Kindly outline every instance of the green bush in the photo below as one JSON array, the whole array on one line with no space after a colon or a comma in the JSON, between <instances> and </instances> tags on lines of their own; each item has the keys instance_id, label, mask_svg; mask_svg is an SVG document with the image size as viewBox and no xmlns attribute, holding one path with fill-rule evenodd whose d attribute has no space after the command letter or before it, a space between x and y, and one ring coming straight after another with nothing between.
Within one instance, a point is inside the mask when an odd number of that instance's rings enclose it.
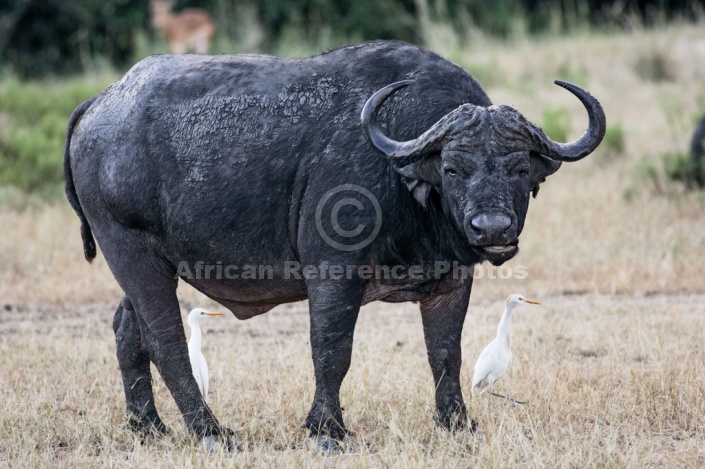
<instances>
[{"instance_id":1,"label":"green bush","mask_svg":"<svg viewBox=\"0 0 705 469\"><path fill-rule=\"evenodd\" d=\"M611 160L624 154L626 150L626 141L624 131L622 127L619 123L614 124L608 124L606 130L603 140L598 148L597 154L599 162L606 162Z\"/></svg>"},{"instance_id":2,"label":"green bush","mask_svg":"<svg viewBox=\"0 0 705 469\"><path fill-rule=\"evenodd\" d=\"M554 109L547 109L543 111L543 118L541 127L545 134L554 141L563 142L567 141L571 132L570 117L568 110L564 108L556 108Z\"/></svg>"},{"instance_id":3,"label":"green bush","mask_svg":"<svg viewBox=\"0 0 705 469\"><path fill-rule=\"evenodd\" d=\"M356 36L363 40L376 39L401 39L409 41L420 41L417 24L415 2L410 0L264 0L256 3L258 7L260 20L274 43L289 28L294 28L315 38L321 28L329 28L344 37ZM233 10L238 2L230 0L229 4Z\"/></svg>"},{"instance_id":4,"label":"green bush","mask_svg":"<svg viewBox=\"0 0 705 469\"><path fill-rule=\"evenodd\" d=\"M705 169L696 162L688 152L676 151L664 154L661 158L660 165L642 159L637 168L637 176L638 186L629 188L624 194L626 200L631 200L639 191L644 189L658 195L666 195L679 192L681 187L687 190L700 190L705 189Z\"/></svg>"},{"instance_id":5,"label":"green bush","mask_svg":"<svg viewBox=\"0 0 705 469\"><path fill-rule=\"evenodd\" d=\"M705 188L705 169L701 163L695 159L688 152L674 152L665 155L664 162L665 176L671 181L676 181L682 183L686 189L692 190Z\"/></svg>"},{"instance_id":6,"label":"green bush","mask_svg":"<svg viewBox=\"0 0 705 469\"><path fill-rule=\"evenodd\" d=\"M63 182L63 149L67 122L70 115L78 104L101 91L112 81L113 77L94 77L59 82L55 81L47 81L22 83L13 78L0 83L0 166L0 185L10 185L26 191L47 195L56 194L56 186Z\"/></svg>"},{"instance_id":7,"label":"green bush","mask_svg":"<svg viewBox=\"0 0 705 469\"><path fill-rule=\"evenodd\" d=\"M71 73L91 67L96 58L104 57L117 66L126 66L132 57L134 48L133 35L135 29L144 27L147 23L147 3L143 0L4 0L0 5L0 64L21 77L41 78L54 73Z\"/></svg>"}]
</instances>

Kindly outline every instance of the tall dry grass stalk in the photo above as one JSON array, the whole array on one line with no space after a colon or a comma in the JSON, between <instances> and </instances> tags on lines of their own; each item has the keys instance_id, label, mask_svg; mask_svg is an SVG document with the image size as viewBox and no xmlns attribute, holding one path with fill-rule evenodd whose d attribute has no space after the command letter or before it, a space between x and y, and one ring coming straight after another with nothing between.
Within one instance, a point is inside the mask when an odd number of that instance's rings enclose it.
<instances>
[{"instance_id":1,"label":"tall dry grass stalk","mask_svg":"<svg viewBox=\"0 0 705 469\"><path fill-rule=\"evenodd\" d=\"M211 406L224 423L234 428L246 451L234 460L242 466L476 466L671 466L696 467L705 465L705 416L702 333L705 319L705 195L683 193L672 186L660 192L638 170L644 161L656 165L663 152L687 148L691 116L702 113L705 41L701 25L605 36L588 35L495 43L471 35L471 42L454 47L435 45L442 54L475 71L494 102L512 104L535 122L541 122L544 109L566 108L574 138L587 124L582 106L571 95L551 84L553 79L577 80L603 102L609 123L622 125L626 136L626 154L608 160L595 155L579 163L567 164L546 182L530 208L519 256L507 265L515 271L525 266L527 279L477 279L464 335L466 390L475 356L492 337L506 295L516 291L544 300L542 309L518 312L515 323L515 362L497 389L529 401L526 406L515 406L484 396L469 403L471 413L480 423L482 438L466 432L451 436L432 425L433 389L415 305L367 305L357 328L353 367L343 387L343 402L357 451L324 462L305 449L305 434L296 427L309 406L313 389L305 305L281 306L271 313L243 323L229 317L208 323L204 349L212 371ZM184 440L185 429L171 397L157 378L158 408L175 432L165 440L144 444L122 429L123 399L110 322L120 292L100 254L92 266L83 261L78 221L66 203L19 208L0 207L0 308L0 354L2 404L0 408L0 462L9 467L179 466L230 465L233 455L205 455ZM674 81L645 81L637 72L636 59L656 52L668 55ZM184 308L213 304L187 287L179 289Z\"/></svg>"}]
</instances>

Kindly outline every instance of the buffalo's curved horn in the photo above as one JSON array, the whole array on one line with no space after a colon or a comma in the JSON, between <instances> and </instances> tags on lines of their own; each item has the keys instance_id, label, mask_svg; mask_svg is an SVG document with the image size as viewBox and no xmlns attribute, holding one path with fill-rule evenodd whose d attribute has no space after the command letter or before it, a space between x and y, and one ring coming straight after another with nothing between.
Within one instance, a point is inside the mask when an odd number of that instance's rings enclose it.
<instances>
[{"instance_id":1,"label":"buffalo's curved horn","mask_svg":"<svg viewBox=\"0 0 705 469\"><path fill-rule=\"evenodd\" d=\"M557 143L548 138L542 131L534 134L532 138L534 146L533 150L547 157L557 161L570 162L580 160L595 150L604 137L606 129L606 120L604 112L598 100L586 91L575 85L557 80L553 83L566 89L580 99L587 111L589 119L589 124L588 128L581 137L571 143Z\"/></svg>"},{"instance_id":2,"label":"buffalo's curved horn","mask_svg":"<svg viewBox=\"0 0 705 469\"><path fill-rule=\"evenodd\" d=\"M447 127L439 125L443 119L422 135L416 139L404 142L395 141L387 137L376 122L378 112L383 102L395 92L415 82L412 80L405 80L390 84L379 90L368 99L363 108L361 115L361 122L363 133L371 146L388 158L393 159L399 159L431 151L437 146L441 147L438 142L441 135L441 127Z\"/></svg>"}]
</instances>

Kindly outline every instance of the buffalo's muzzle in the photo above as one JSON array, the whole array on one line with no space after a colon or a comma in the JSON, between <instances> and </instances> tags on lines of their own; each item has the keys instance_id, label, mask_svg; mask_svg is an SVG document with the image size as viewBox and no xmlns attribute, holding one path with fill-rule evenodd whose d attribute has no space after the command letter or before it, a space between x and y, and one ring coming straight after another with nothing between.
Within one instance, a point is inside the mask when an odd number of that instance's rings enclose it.
<instances>
[{"instance_id":1,"label":"buffalo's muzzle","mask_svg":"<svg viewBox=\"0 0 705 469\"><path fill-rule=\"evenodd\" d=\"M515 247L517 235L516 226L511 217L503 213L496 212L494 213L485 213L474 215L469 215L465 220L465 231L471 243L476 246L486 248L490 252L496 251L499 253Z\"/></svg>"}]
</instances>

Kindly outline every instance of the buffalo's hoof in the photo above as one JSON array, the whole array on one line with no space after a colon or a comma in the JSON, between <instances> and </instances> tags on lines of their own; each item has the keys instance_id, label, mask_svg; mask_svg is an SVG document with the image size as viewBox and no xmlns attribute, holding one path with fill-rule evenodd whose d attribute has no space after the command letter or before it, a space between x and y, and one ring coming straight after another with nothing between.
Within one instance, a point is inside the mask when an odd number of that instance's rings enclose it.
<instances>
[{"instance_id":1,"label":"buffalo's hoof","mask_svg":"<svg viewBox=\"0 0 705 469\"><path fill-rule=\"evenodd\" d=\"M224 436L209 435L202 438L200 444L203 451L209 454L213 454L221 450L225 452L241 452L242 448L237 443L230 435Z\"/></svg>"},{"instance_id":2,"label":"buffalo's hoof","mask_svg":"<svg viewBox=\"0 0 705 469\"><path fill-rule=\"evenodd\" d=\"M310 435L309 438L312 443L312 449L316 452L328 456L336 456L342 454L344 451L343 446L340 441L325 435L319 435Z\"/></svg>"},{"instance_id":3,"label":"buffalo's hoof","mask_svg":"<svg viewBox=\"0 0 705 469\"><path fill-rule=\"evenodd\" d=\"M153 419L143 418L133 415L128 415L122 427L140 435L143 437L160 437L169 434L168 428L164 425L160 419Z\"/></svg>"},{"instance_id":4,"label":"buffalo's hoof","mask_svg":"<svg viewBox=\"0 0 705 469\"><path fill-rule=\"evenodd\" d=\"M234 438L234 433L231 429L224 427L220 427L220 432L217 434L206 435L201 438L200 443L201 448L206 452L210 454L216 453L220 449L226 452L241 452L242 449Z\"/></svg>"},{"instance_id":5,"label":"buffalo's hoof","mask_svg":"<svg viewBox=\"0 0 705 469\"><path fill-rule=\"evenodd\" d=\"M436 423L441 427L451 432L455 432L467 430L474 433L478 430L479 426L477 421L468 417L467 414L451 414L453 415L440 416L436 415L435 419Z\"/></svg>"}]
</instances>

